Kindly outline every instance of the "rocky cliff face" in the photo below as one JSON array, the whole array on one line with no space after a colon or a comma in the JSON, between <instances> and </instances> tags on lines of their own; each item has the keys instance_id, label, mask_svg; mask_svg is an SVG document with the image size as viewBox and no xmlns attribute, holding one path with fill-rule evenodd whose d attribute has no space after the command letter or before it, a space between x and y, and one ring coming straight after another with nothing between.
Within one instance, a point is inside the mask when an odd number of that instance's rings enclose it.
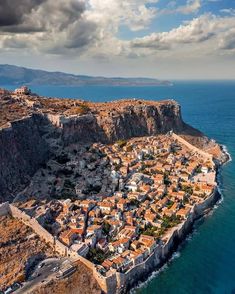
<instances>
[{"instance_id":1,"label":"rocky cliff face","mask_svg":"<svg viewBox=\"0 0 235 294\"><path fill-rule=\"evenodd\" d=\"M100 141L105 143L113 142L122 139L127 139L133 137L152 135L163 134L172 130L177 133L182 134L190 134L198 136L202 136L202 134L197 130L184 123L182 119L180 106L174 101L166 101L165 103L155 104L145 104L141 100L139 104L135 103L134 105L126 105L122 106L118 105L103 115L99 114L91 114L78 118L69 118L63 125L62 135L64 144L75 143L82 140L88 142Z\"/></svg>"},{"instance_id":2,"label":"rocky cliff face","mask_svg":"<svg viewBox=\"0 0 235 294\"><path fill-rule=\"evenodd\" d=\"M53 109L53 117L41 111L30 109L31 113L29 117L18 120L11 123L11 127L0 129L0 201L11 199L28 184L31 177L37 170L41 164L47 161L50 155L50 151L58 141L61 146L66 146L72 143L99 142L107 143L122 139L127 139L133 137L162 134L172 130L176 133L195 139L204 137L199 131L194 129L182 121L180 106L176 102L172 100L161 102L154 102L138 100L126 100L114 102L95 104L89 103L89 110L87 114L74 115L65 117L64 114ZM49 102L55 104L52 99L48 99ZM73 100L65 102L71 104Z\"/></svg>"},{"instance_id":3,"label":"rocky cliff face","mask_svg":"<svg viewBox=\"0 0 235 294\"><path fill-rule=\"evenodd\" d=\"M32 116L12 123L11 127L0 130L0 201L4 201L10 199L19 189L27 184L30 178L39 167L41 163L45 162L48 158L49 154L49 147L43 138L39 128L42 123L40 116Z\"/></svg>"}]
</instances>

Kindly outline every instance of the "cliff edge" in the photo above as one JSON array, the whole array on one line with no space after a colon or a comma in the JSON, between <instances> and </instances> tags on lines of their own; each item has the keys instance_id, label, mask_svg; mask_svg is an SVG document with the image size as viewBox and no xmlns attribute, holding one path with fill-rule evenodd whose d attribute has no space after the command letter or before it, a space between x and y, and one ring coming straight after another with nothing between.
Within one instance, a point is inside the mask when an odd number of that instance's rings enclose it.
<instances>
[{"instance_id":1,"label":"cliff edge","mask_svg":"<svg viewBox=\"0 0 235 294\"><path fill-rule=\"evenodd\" d=\"M12 93L7 93L0 96L0 201L12 200L16 193L22 190L29 182L32 176L38 169L43 164L54 154L60 153L63 148L71 144L100 142L107 143L128 139L132 137L147 136L162 134L173 131L186 139L198 147L208 151L213 150L215 157L220 158L222 153L219 145L205 137L202 133L185 123L182 118L180 105L175 100L158 101L160 102L131 99L120 100L106 103L94 103L81 100L67 99L59 99L40 97L33 95L20 95Z\"/></svg>"}]
</instances>

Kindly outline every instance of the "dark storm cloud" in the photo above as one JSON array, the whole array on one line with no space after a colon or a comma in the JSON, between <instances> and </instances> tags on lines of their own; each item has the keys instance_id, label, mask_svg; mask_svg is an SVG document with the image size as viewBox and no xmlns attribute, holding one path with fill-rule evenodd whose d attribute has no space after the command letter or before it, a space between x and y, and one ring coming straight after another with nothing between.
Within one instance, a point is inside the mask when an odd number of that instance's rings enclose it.
<instances>
[{"instance_id":1,"label":"dark storm cloud","mask_svg":"<svg viewBox=\"0 0 235 294\"><path fill-rule=\"evenodd\" d=\"M79 24L68 32L68 37L64 45L66 46L64 47L70 49L83 47L85 46L91 42L95 40L96 36L96 26L94 23L90 22L83 23L81 21Z\"/></svg>"},{"instance_id":2,"label":"dark storm cloud","mask_svg":"<svg viewBox=\"0 0 235 294\"><path fill-rule=\"evenodd\" d=\"M32 10L42 3L46 1L47 0L16 0L18 1L10 0L1 0L0 3L0 27L4 27L5 29L8 27L20 25L23 22L25 15L30 14Z\"/></svg>"},{"instance_id":3,"label":"dark storm cloud","mask_svg":"<svg viewBox=\"0 0 235 294\"><path fill-rule=\"evenodd\" d=\"M36 32L49 31L58 28L59 30L63 30L72 23L79 19L85 10L85 6L84 2L80 2L77 0L64 1L60 0L17 0L17 5L15 0L0 0L0 31L7 33L25 33Z\"/></svg>"},{"instance_id":4,"label":"dark storm cloud","mask_svg":"<svg viewBox=\"0 0 235 294\"><path fill-rule=\"evenodd\" d=\"M227 41L225 45L222 47L220 48L226 50L231 50L235 49L235 39L233 40Z\"/></svg>"},{"instance_id":5,"label":"dark storm cloud","mask_svg":"<svg viewBox=\"0 0 235 294\"><path fill-rule=\"evenodd\" d=\"M98 27L96 22L86 17L86 1L82 0L9 0L0 1L0 26L1 44L2 48L9 48L13 49L26 48L32 48L33 50L53 54L65 54L69 52L75 54L84 51L86 47L97 40L97 31ZM12 3L17 1L17 5Z\"/></svg>"}]
</instances>

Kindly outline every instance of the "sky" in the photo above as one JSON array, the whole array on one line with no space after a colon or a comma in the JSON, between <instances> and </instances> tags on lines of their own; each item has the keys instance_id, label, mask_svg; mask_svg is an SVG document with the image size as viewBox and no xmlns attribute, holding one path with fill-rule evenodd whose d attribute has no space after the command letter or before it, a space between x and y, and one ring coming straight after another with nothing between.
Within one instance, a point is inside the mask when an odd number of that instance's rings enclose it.
<instances>
[{"instance_id":1,"label":"sky","mask_svg":"<svg viewBox=\"0 0 235 294\"><path fill-rule=\"evenodd\" d=\"M53 71L59 71L96 76L151 77L161 79L235 79L235 0L83 0L0 0L0 64L10 64Z\"/></svg>"}]
</instances>

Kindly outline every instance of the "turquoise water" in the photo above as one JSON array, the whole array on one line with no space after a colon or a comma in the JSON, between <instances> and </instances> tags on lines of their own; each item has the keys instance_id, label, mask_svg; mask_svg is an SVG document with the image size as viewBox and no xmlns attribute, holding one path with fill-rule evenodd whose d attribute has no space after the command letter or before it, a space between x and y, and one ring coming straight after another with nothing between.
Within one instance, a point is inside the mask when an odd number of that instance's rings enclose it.
<instances>
[{"instance_id":1,"label":"turquoise water","mask_svg":"<svg viewBox=\"0 0 235 294\"><path fill-rule=\"evenodd\" d=\"M137 294L150 294L154 293L165 294L199 294L222 293L230 294L235 293L235 164L233 160L223 168L221 181L224 200L206 219L196 230L190 239L182 247L180 251L180 257L172 260L164 270L137 290ZM79 97L95 101L105 101L127 97L132 97L158 100L168 98L174 98L181 104L182 108L183 117L185 121L198 128L211 137L215 138L218 142L226 145L232 157L235 158L235 82L175 82L174 86L170 87L76 87L69 88L65 87L33 87L34 91L42 95L62 97Z\"/></svg>"}]
</instances>

